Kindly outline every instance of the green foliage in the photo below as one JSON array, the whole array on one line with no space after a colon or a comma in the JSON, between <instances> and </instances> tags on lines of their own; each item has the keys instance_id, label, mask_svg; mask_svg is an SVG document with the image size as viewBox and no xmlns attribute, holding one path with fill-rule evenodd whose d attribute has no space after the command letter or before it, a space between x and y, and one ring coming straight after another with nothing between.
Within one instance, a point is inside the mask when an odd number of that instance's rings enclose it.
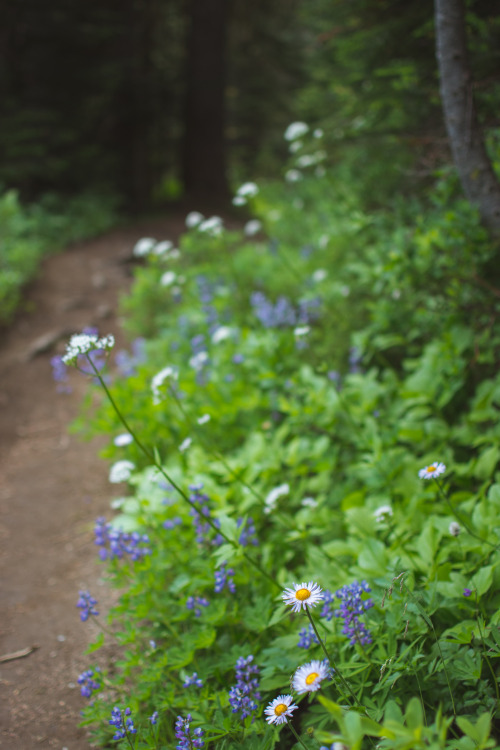
<instances>
[{"instance_id":1,"label":"green foliage","mask_svg":"<svg viewBox=\"0 0 500 750\"><path fill-rule=\"evenodd\" d=\"M103 455L134 462L128 495L115 501L114 529L149 535L150 554L133 563L115 559L108 563L109 580L122 592L107 624L118 644L119 657L108 666L99 642L92 654L103 670L103 686L83 713L102 747L113 737L108 722L112 705L130 706L139 729L135 747L163 748L173 744L175 716L193 714L193 725L204 729L206 743L218 748L294 746L289 728L265 724L262 708L277 695L289 693L290 676L306 661L325 658L321 646L313 641L305 612L294 614L280 600L283 589L301 581L316 581L335 598L311 611L335 672L317 694L301 695L291 722L308 748L338 742L349 748L464 750L499 746L500 480L498 287L495 273L497 254L471 208L455 197L454 182L442 174L428 199L395 199L386 210L366 211L355 194L323 163L321 134L309 134L292 157L283 183L263 185L250 202L266 230L250 239L240 232L191 229L181 238L179 254L151 255L137 272L135 285L123 304L131 336L146 335L140 355L118 356L110 389L136 440L124 448L110 442ZM251 655L260 669L260 699L254 721L233 714L228 695L238 657ZM365 580L360 617L371 638L343 630L341 589ZM109 403L99 403L89 426L88 409L79 427L113 436L124 430L117 412ZM193 522L198 492L206 493L210 524L200 531ZM448 470L434 482L418 478L419 468L443 460ZM214 589L214 575L231 568L236 591ZM189 597L209 598L196 616ZM204 687L182 685L195 670ZM148 729L147 717L158 710L160 724ZM255 523L256 545L241 531Z\"/></svg>"},{"instance_id":2,"label":"green foliage","mask_svg":"<svg viewBox=\"0 0 500 750\"><path fill-rule=\"evenodd\" d=\"M61 249L69 243L101 233L110 227L117 219L114 201L109 198L85 195L64 201L52 195L47 195L36 204L22 205L15 190L10 190L0 196L0 324L9 322L21 302L22 287L35 276L42 258L46 255Z\"/></svg>"}]
</instances>

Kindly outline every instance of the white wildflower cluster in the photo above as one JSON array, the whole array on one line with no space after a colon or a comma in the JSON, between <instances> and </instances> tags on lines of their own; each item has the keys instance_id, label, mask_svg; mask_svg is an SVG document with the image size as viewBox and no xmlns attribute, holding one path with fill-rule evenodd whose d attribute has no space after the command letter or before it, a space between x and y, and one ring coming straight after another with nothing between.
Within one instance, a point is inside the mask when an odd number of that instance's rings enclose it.
<instances>
[{"instance_id":1,"label":"white wildflower cluster","mask_svg":"<svg viewBox=\"0 0 500 750\"><path fill-rule=\"evenodd\" d=\"M130 477L132 473L136 466L130 461L126 460L120 460L111 466L109 476L109 481L112 483L119 483L127 481Z\"/></svg>"},{"instance_id":2,"label":"white wildflower cluster","mask_svg":"<svg viewBox=\"0 0 500 750\"><path fill-rule=\"evenodd\" d=\"M139 239L133 249L133 257L142 258L151 255L163 258L174 259L180 257L180 251L176 248L174 246L173 242L169 240L158 241L154 238L147 237Z\"/></svg>"},{"instance_id":3,"label":"white wildflower cluster","mask_svg":"<svg viewBox=\"0 0 500 750\"><path fill-rule=\"evenodd\" d=\"M74 334L71 338L66 348L66 352L61 359L67 365L75 365L79 355L85 355L93 351L99 350L104 351L108 351L112 349L115 343L115 339L111 334L100 338L97 334L83 334Z\"/></svg>"},{"instance_id":4,"label":"white wildflower cluster","mask_svg":"<svg viewBox=\"0 0 500 750\"><path fill-rule=\"evenodd\" d=\"M240 186L236 192L236 194L232 201L233 205L237 206L241 206L246 204L249 198L253 197L258 194L259 190L258 186L253 182L246 182Z\"/></svg>"},{"instance_id":5,"label":"white wildflower cluster","mask_svg":"<svg viewBox=\"0 0 500 750\"><path fill-rule=\"evenodd\" d=\"M295 337L300 338L306 336L310 331L310 326L306 325L302 326L299 326L295 328L294 329L294 335Z\"/></svg>"},{"instance_id":6,"label":"white wildflower cluster","mask_svg":"<svg viewBox=\"0 0 500 750\"><path fill-rule=\"evenodd\" d=\"M213 216L209 218L205 218L204 215L196 211L192 211L187 215L185 221L186 225L190 230L195 228L199 231L215 237L221 235L224 229L222 217L217 216Z\"/></svg>"},{"instance_id":7,"label":"white wildflower cluster","mask_svg":"<svg viewBox=\"0 0 500 750\"><path fill-rule=\"evenodd\" d=\"M268 514L275 510L278 499L283 496L289 494L290 488L288 483L286 483L276 487L269 492L265 500L265 504L264 513Z\"/></svg>"},{"instance_id":8,"label":"white wildflower cluster","mask_svg":"<svg viewBox=\"0 0 500 750\"><path fill-rule=\"evenodd\" d=\"M289 169L285 174L285 180L290 183L292 183L297 182L301 180L303 176L301 172L299 170L295 169Z\"/></svg>"},{"instance_id":9,"label":"white wildflower cluster","mask_svg":"<svg viewBox=\"0 0 500 750\"><path fill-rule=\"evenodd\" d=\"M302 137L309 131L309 127L306 123L298 121L290 124L287 128L284 134L285 140L290 141L294 141Z\"/></svg>"},{"instance_id":10,"label":"white wildflower cluster","mask_svg":"<svg viewBox=\"0 0 500 750\"><path fill-rule=\"evenodd\" d=\"M262 224L258 219L249 220L245 225L243 230L245 235L248 237L251 237L257 234L262 228Z\"/></svg>"},{"instance_id":11,"label":"white wildflower cluster","mask_svg":"<svg viewBox=\"0 0 500 750\"><path fill-rule=\"evenodd\" d=\"M176 368L168 366L164 368L154 376L151 382L151 387L153 395L153 403L156 405L162 401L162 396L161 389L164 383L167 379L171 379L175 380L179 377Z\"/></svg>"},{"instance_id":12,"label":"white wildflower cluster","mask_svg":"<svg viewBox=\"0 0 500 750\"><path fill-rule=\"evenodd\" d=\"M213 333L211 337L212 342L215 344L219 343L229 338L233 335L233 331L230 327L226 326L219 326Z\"/></svg>"}]
</instances>

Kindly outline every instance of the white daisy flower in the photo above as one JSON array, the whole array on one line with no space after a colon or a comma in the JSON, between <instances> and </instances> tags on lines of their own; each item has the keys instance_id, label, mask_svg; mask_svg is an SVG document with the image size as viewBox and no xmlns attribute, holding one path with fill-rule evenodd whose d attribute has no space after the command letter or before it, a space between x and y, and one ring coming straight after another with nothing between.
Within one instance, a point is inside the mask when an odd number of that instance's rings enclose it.
<instances>
[{"instance_id":1,"label":"white daisy flower","mask_svg":"<svg viewBox=\"0 0 500 750\"><path fill-rule=\"evenodd\" d=\"M289 141L293 141L303 136L309 131L309 127L306 123L298 121L290 124L287 128L284 134L285 140Z\"/></svg>"},{"instance_id":2,"label":"white daisy flower","mask_svg":"<svg viewBox=\"0 0 500 750\"><path fill-rule=\"evenodd\" d=\"M193 228L199 225L204 219L204 215L197 211L192 211L186 216L185 223L188 228Z\"/></svg>"},{"instance_id":3,"label":"white daisy flower","mask_svg":"<svg viewBox=\"0 0 500 750\"><path fill-rule=\"evenodd\" d=\"M126 460L121 460L112 465L110 469L109 476L109 481L112 483L120 483L128 480L132 473L135 468L135 464L130 461Z\"/></svg>"},{"instance_id":4,"label":"white daisy flower","mask_svg":"<svg viewBox=\"0 0 500 750\"><path fill-rule=\"evenodd\" d=\"M118 447L123 447L128 445L133 442L133 436L129 433L124 433L115 437L113 441L114 445Z\"/></svg>"},{"instance_id":5,"label":"white daisy flower","mask_svg":"<svg viewBox=\"0 0 500 750\"><path fill-rule=\"evenodd\" d=\"M177 379L178 375L177 371L172 366L168 366L164 368L154 376L151 382L151 387L153 395L153 403L156 405L160 403L162 399L162 395L160 389L166 380L170 378Z\"/></svg>"},{"instance_id":6,"label":"white daisy flower","mask_svg":"<svg viewBox=\"0 0 500 750\"><path fill-rule=\"evenodd\" d=\"M449 532L452 536L457 537L458 537L461 532L461 528L459 524L455 521L452 521L449 526Z\"/></svg>"},{"instance_id":7,"label":"white daisy flower","mask_svg":"<svg viewBox=\"0 0 500 750\"><path fill-rule=\"evenodd\" d=\"M423 468L418 473L419 478L424 479L428 479L435 478L439 476L445 472L446 466L440 462L436 462L432 464Z\"/></svg>"},{"instance_id":8,"label":"white daisy flower","mask_svg":"<svg viewBox=\"0 0 500 750\"><path fill-rule=\"evenodd\" d=\"M139 240L135 245L133 249L133 255L136 257L143 257L150 253L155 245L157 241L153 238L146 237Z\"/></svg>"},{"instance_id":9,"label":"white daisy flower","mask_svg":"<svg viewBox=\"0 0 500 750\"><path fill-rule=\"evenodd\" d=\"M293 677L292 684L292 688L299 694L317 691L320 687L322 681L328 677L330 669L329 665L322 661L316 660L302 666L297 669Z\"/></svg>"},{"instance_id":10,"label":"white daisy flower","mask_svg":"<svg viewBox=\"0 0 500 750\"><path fill-rule=\"evenodd\" d=\"M299 707L293 703L293 695L280 695L268 704L264 712L266 715L266 720L269 724L273 723L277 725L285 723L288 721L288 717L291 717L294 710Z\"/></svg>"},{"instance_id":11,"label":"white daisy flower","mask_svg":"<svg viewBox=\"0 0 500 750\"><path fill-rule=\"evenodd\" d=\"M322 589L317 583L309 582L310 583L293 584L294 589L290 588L285 589L282 598L285 604L292 606L292 612L299 612L303 607L304 611L308 605L310 607L314 606L323 599Z\"/></svg>"},{"instance_id":12,"label":"white daisy flower","mask_svg":"<svg viewBox=\"0 0 500 750\"><path fill-rule=\"evenodd\" d=\"M256 220L251 220L246 223L243 230L246 237L250 237L256 235L262 228L262 224L259 220L255 219Z\"/></svg>"}]
</instances>

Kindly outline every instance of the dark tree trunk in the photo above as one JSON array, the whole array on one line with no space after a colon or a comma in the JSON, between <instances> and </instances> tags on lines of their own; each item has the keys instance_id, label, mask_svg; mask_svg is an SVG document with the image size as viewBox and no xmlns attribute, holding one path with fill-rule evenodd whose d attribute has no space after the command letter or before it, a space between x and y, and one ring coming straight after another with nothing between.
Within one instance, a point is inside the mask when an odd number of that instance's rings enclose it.
<instances>
[{"instance_id":1,"label":"dark tree trunk","mask_svg":"<svg viewBox=\"0 0 500 750\"><path fill-rule=\"evenodd\" d=\"M226 34L228 7L228 0L189 0L189 25L187 47L186 89L182 162L184 188L190 197L210 198L227 197L229 193L227 183L226 166L225 116L226 55Z\"/></svg>"},{"instance_id":2,"label":"dark tree trunk","mask_svg":"<svg viewBox=\"0 0 500 750\"><path fill-rule=\"evenodd\" d=\"M435 18L437 57L440 79L440 88L446 126L455 164L458 171L463 189L469 201L478 208L484 224L496 235L500 235L500 185L487 154L474 103L472 87L472 80L467 57L464 6L462 0L435 0Z\"/></svg>"}]
</instances>

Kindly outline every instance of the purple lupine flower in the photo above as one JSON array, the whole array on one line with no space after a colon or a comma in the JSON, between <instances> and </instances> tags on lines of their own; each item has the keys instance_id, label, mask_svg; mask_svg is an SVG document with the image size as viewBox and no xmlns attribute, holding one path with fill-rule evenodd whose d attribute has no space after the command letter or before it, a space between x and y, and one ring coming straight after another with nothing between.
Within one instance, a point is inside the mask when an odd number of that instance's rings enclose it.
<instances>
[{"instance_id":1,"label":"purple lupine flower","mask_svg":"<svg viewBox=\"0 0 500 750\"><path fill-rule=\"evenodd\" d=\"M150 542L149 537L145 534L141 534L138 532L126 533L116 529L103 517L99 517L96 521L95 530L95 544L100 547L99 556L101 560L111 559L115 558L122 559L127 556L133 561L141 560L145 555L150 554L150 550L147 546Z\"/></svg>"},{"instance_id":2,"label":"purple lupine flower","mask_svg":"<svg viewBox=\"0 0 500 750\"><path fill-rule=\"evenodd\" d=\"M229 695L229 700L233 713L240 713L240 718L244 719L258 709L258 702L261 698L259 691L259 680L257 676L260 672L258 667L252 663L254 657L251 655L245 658L241 656L236 663L236 684L230 688Z\"/></svg>"},{"instance_id":3,"label":"purple lupine flower","mask_svg":"<svg viewBox=\"0 0 500 750\"><path fill-rule=\"evenodd\" d=\"M177 526L182 524L182 519L179 517L175 517L172 519L168 519L162 524L165 529L170 530L174 529Z\"/></svg>"},{"instance_id":4,"label":"purple lupine flower","mask_svg":"<svg viewBox=\"0 0 500 750\"><path fill-rule=\"evenodd\" d=\"M195 686L200 688L203 686L203 682L201 678L198 678L197 672L194 672L191 676L186 678L183 684L183 687L189 687L194 685Z\"/></svg>"},{"instance_id":5,"label":"purple lupine flower","mask_svg":"<svg viewBox=\"0 0 500 750\"><path fill-rule=\"evenodd\" d=\"M463 596L466 597L470 597L472 594L472 590L471 590L468 588L464 588L463 592Z\"/></svg>"},{"instance_id":6,"label":"purple lupine flower","mask_svg":"<svg viewBox=\"0 0 500 750\"><path fill-rule=\"evenodd\" d=\"M127 378L136 374L138 366L146 361L146 353L145 348L146 340L142 337L138 337L132 342L131 349L132 349L131 353L125 350L118 351L115 358L115 362L119 372L122 376Z\"/></svg>"},{"instance_id":7,"label":"purple lupine flower","mask_svg":"<svg viewBox=\"0 0 500 750\"><path fill-rule=\"evenodd\" d=\"M190 750L202 748L205 744L202 739L204 732L200 727L191 731L190 722L193 720L191 714L188 714L185 720L182 716L178 716L175 725L175 735L179 742L176 746L176 750Z\"/></svg>"},{"instance_id":8,"label":"purple lupine flower","mask_svg":"<svg viewBox=\"0 0 500 750\"><path fill-rule=\"evenodd\" d=\"M324 618L328 621L332 620L334 613L332 607L335 597L333 593L326 589L323 592L323 601L324 603L321 611L320 612L320 617Z\"/></svg>"},{"instance_id":9,"label":"purple lupine flower","mask_svg":"<svg viewBox=\"0 0 500 750\"><path fill-rule=\"evenodd\" d=\"M248 517L245 523L243 518L239 518L237 521L237 528L241 530L240 535L238 540L240 545L244 546L248 546L250 544L257 546L259 543L256 537L256 531L255 524L252 518Z\"/></svg>"},{"instance_id":10,"label":"purple lupine flower","mask_svg":"<svg viewBox=\"0 0 500 750\"><path fill-rule=\"evenodd\" d=\"M336 592L336 597L341 600L340 608L334 612L336 617L342 617L344 620L344 626L341 632L350 638L351 645L358 643L362 645L366 645L372 642L371 635L366 626L359 618L370 608L374 605L372 599L362 599L362 593L371 591L366 581L359 582L355 581L344 586Z\"/></svg>"},{"instance_id":11,"label":"purple lupine flower","mask_svg":"<svg viewBox=\"0 0 500 750\"><path fill-rule=\"evenodd\" d=\"M210 535L214 528L205 519L210 519L215 526L219 527L220 523L218 520L211 517L211 508L210 499L206 494L199 492L203 487L202 483L190 485L189 487L191 494L189 498L195 507L191 509L190 514L193 518L193 522L196 532L196 541L200 544L208 543L214 546L218 546L223 543L224 539L220 534L217 534L214 539L210 539Z\"/></svg>"},{"instance_id":12,"label":"purple lupine flower","mask_svg":"<svg viewBox=\"0 0 500 750\"><path fill-rule=\"evenodd\" d=\"M116 731L113 737L116 740L125 738L130 734L136 734L137 730L134 728L133 721L131 717L131 709L129 708L122 710L118 707L114 707L112 710L111 719L109 720L109 724L115 727Z\"/></svg>"},{"instance_id":13,"label":"purple lupine flower","mask_svg":"<svg viewBox=\"0 0 500 750\"><path fill-rule=\"evenodd\" d=\"M80 614L81 621L84 622L88 620L91 615L98 616L99 612L95 608L97 604L97 600L91 596L89 591L80 591L78 600L76 606L82 610Z\"/></svg>"},{"instance_id":14,"label":"purple lupine flower","mask_svg":"<svg viewBox=\"0 0 500 750\"><path fill-rule=\"evenodd\" d=\"M69 384L68 369L67 365L64 363L61 355L57 355L51 358L50 362L52 369L52 376L54 381L58 383L57 390L60 393L71 393L72 389Z\"/></svg>"},{"instance_id":15,"label":"purple lupine flower","mask_svg":"<svg viewBox=\"0 0 500 750\"><path fill-rule=\"evenodd\" d=\"M308 649L312 644L319 644L319 641L311 625L309 625L308 628L302 628L299 632L299 641L297 645L300 648Z\"/></svg>"},{"instance_id":16,"label":"purple lupine flower","mask_svg":"<svg viewBox=\"0 0 500 750\"><path fill-rule=\"evenodd\" d=\"M221 593L226 586L229 589L230 593L235 593L236 587L233 580L234 572L232 568L226 570L227 563L223 563L222 567L215 571L214 575L215 581L215 585L214 589L216 593Z\"/></svg>"},{"instance_id":17,"label":"purple lupine flower","mask_svg":"<svg viewBox=\"0 0 500 750\"><path fill-rule=\"evenodd\" d=\"M201 607L205 607L209 606L209 601L206 597L190 596L186 602L186 609L193 610L196 617L201 616Z\"/></svg>"},{"instance_id":18,"label":"purple lupine flower","mask_svg":"<svg viewBox=\"0 0 500 750\"><path fill-rule=\"evenodd\" d=\"M97 682L93 677L99 677L100 670L96 667L95 671L91 669L87 670L80 674L77 680L78 684L82 686L80 692L83 697L91 697L94 691L97 691L101 686L100 682Z\"/></svg>"},{"instance_id":19,"label":"purple lupine flower","mask_svg":"<svg viewBox=\"0 0 500 750\"><path fill-rule=\"evenodd\" d=\"M154 713L149 717L148 718L152 725L156 725L158 723L158 719L159 715L158 711L154 711Z\"/></svg>"},{"instance_id":20,"label":"purple lupine flower","mask_svg":"<svg viewBox=\"0 0 500 750\"><path fill-rule=\"evenodd\" d=\"M306 324L317 318L319 313L320 302L319 298L299 300L297 309L287 297L280 296L274 304L266 297L264 293L258 291L251 294L250 300L254 314L265 328L283 328Z\"/></svg>"}]
</instances>

